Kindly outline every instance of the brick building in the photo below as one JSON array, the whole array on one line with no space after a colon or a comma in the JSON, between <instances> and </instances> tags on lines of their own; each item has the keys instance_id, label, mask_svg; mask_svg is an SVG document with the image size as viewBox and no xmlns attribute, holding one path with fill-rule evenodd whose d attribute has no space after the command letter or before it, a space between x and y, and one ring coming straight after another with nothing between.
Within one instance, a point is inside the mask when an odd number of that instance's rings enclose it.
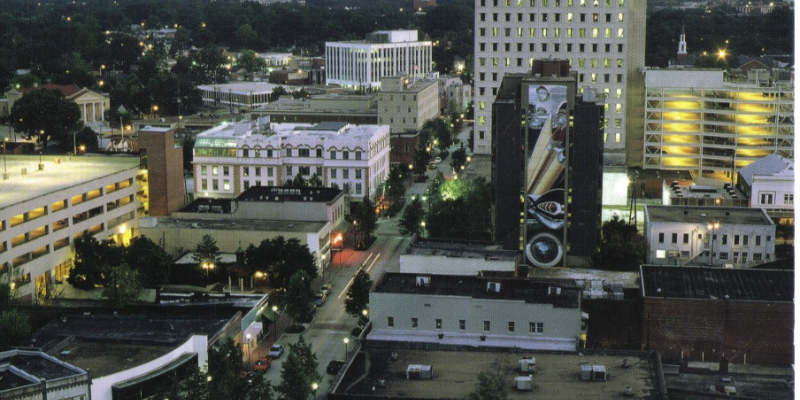
<instances>
[{"instance_id":1,"label":"brick building","mask_svg":"<svg viewBox=\"0 0 800 400\"><path fill-rule=\"evenodd\" d=\"M793 333L794 325L794 275L792 271L685 267L681 268L644 265L640 268L643 308L641 350L658 350L665 361L718 361L722 356L734 363L785 365L794 363Z\"/></svg>"},{"instance_id":2,"label":"brick building","mask_svg":"<svg viewBox=\"0 0 800 400\"><path fill-rule=\"evenodd\" d=\"M420 142L420 132L408 132L406 133L391 134L390 139L391 148L390 157L390 161L392 165L411 165L414 161L414 155Z\"/></svg>"},{"instance_id":3,"label":"brick building","mask_svg":"<svg viewBox=\"0 0 800 400\"><path fill-rule=\"evenodd\" d=\"M138 139L138 144L143 165L148 171L149 182L149 215L154 216L167 216L171 213L183 207L185 203L185 186L183 164L183 149L175 145L174 130L170 128L152 127L148 126L139 130Z\"/></svg>"}]
</instances>

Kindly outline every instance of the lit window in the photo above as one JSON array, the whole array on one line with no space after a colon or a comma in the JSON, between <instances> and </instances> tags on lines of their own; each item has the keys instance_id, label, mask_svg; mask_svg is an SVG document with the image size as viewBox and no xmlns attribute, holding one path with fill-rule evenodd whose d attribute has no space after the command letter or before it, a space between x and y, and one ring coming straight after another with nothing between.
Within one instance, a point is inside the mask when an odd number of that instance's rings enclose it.
<instances>
[{"instance_id":1,"label":"lit window","mask_svg":"<svg viewBox=\"0 0 800 400\"><path fill-rule=\"evenodd\" d=\"M624 28L618 28L617 38L623 38L624 36Z\"/></svg>"},{"instance_id":2,"label":"lit window","mask_svg":"<svg viewBox=\"0 0 800 400\"><path fill-rule=\"evenodd\" d=\"M666 251L664 250L656 250L656 258L661 259L666 258Z\"/></svg>"},{"instance_id":3,"label":"lit window","mask_svg":"<svg viewBox=\"0 0 800 400\"><path fill-rule=\"evenodd\" d=\"M592 36L593 38L597 38L598 36L599 31L598 28L592 28Z\"/></svg>"},{"instance_id":4,"label":"lit window","mask_svg":"<svg viewBox=\"0 0 800 400\"><path fill-rule=\"evenodd\" d=\"M622 104L616 104L615 107L615 112L620 113L622 112Z\"/></svg>"},{"instance_id":5,"label":"lit window","mask_svg":"<svg viewBox=\"0 0 800 400\"><path fill-rule=\"evenodd\" d=\"M531 37L535 37L535 28L529 28L529 36Z\"/></svg>"},{"instance_id":6,"label":"lit window","mask_svg":"<svg viewBox=\"0 0 800 400\"><path fill-rule=\"evenodd\" d=\"M573 21L574 15L574 14L570 12L571 13L567 13L567 21L569 22Z\"/></svg>"},{"instance_id":7,"label":"lit window","mask_svg":"<svg viewBox=\"0 0 800 400\"><path fill-rule=\"evenodd\" d=\"M623 89L620 88L616 89L616 96L617 98L621 98L622 96L622 90Z\"/></svg>"},{"instance_id":8,"label":"lit window","mask_svg":"<svg viewBox=\"0 0 800 400\"><path fill-rule=\"evenodd\" d=\"M546 28L542 28L542 37L545 37L545 39L548 35L548 29Z\"/></svg>"},{"instance_id":9,"label":"lit window","mask_svg":"<svg viewBox=\"0 0 800 400\"><path fill-rule=\"evenodd\" d=\"M230 181L226 180L224 181L223 182L223 190L228 191L230 190Z\"/></svg>"},{"instance_id":10,"label":"lit window","mask_svg":"<svg viewBox=\"0 0 800 400\"><path fill-rule=\"evenodd\" d=\"M623 22L624 18L624 14L619 12L618 17L619 22Z\"/></svg>"},{"instance_id":11,"label":"lit window","mask_svg":"<svg viewBox=\"0 0 800 400\"><path fill-rule=\"evenodd\" d=\"M218 172L218 167L216 166L212 166L212 175L218 175L219 171Z\"/></svg>"},{"instance_id":12,"label":"lit window","mask_svg":"<svg viewBox=\"0 0 800 400\"><path fill-rule=\"evenodd\" d=\"M572 28L567 28L566 35L569 38L573 37L572 36ZM571 51L571 44L568 44L568 51Z\"/></svg>"},{"instance_id":13,"label":"lit window","mask_svg":"<svg viewBox=\"0 0 800 400\"><path fill-rule=\"evenodd\" d=\"M615 133L615 141L616 143L620 143L621 141L621 133Z\"/></svg>"}]
</instances>

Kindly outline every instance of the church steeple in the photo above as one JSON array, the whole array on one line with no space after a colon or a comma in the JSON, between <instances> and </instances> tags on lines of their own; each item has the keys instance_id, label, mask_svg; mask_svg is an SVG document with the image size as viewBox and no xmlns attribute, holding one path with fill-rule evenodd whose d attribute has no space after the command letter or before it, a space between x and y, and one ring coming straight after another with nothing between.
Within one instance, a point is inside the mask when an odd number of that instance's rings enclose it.
<instances>
[{"instance_id":1,"label":"church steeple","mask_svg":"<svg viewBox=\"0 0 800 400\"><path fill-rule=\"evenodd\" d=\"M687 58L688 56L686 44L686 41L685 26L682 25L681 33L679 43L677 54L677 59L679 60L683 60Z\"/></svg>"}]
</instances>

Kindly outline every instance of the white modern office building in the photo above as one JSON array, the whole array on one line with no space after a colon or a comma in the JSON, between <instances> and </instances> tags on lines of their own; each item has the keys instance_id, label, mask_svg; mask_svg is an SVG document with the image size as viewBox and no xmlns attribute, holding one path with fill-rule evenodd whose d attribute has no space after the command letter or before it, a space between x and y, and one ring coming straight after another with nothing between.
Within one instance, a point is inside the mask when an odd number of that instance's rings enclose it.
<instances>
[{"instance_id":1,"label":"white modern office building","mask_svg":"<svg viewBox=\"0 0 800 400\"><path fill-rule=\"evenodd\" d=\"M645 22L646 2L627 0L475 0L475 120L475 153L491 154L492 118L492 105L505 73L530 73L534 59L569 59L571 71L577 71L579 92L588 86L606 95L605 110L604 165L622 165L626 163L626 142L632 140L641 142L643 78L639 70L644 66ZM629 165L637 160L627 160Z\"/></svg>"},{"instance_id":2,"label":"white modern office building","mask_svg":"<svg viewBox=\"0 0 800 400\"><path fill-rule=\"evenodd\" d=\"M279 186L299 175L308 181L316 175L323 187L335 187L343 190L346 196L359 202L365 195L372 198L386 179L389 171L390 136L388 125L353 125L343 122L324 122L312 124L269 123L269 117L257 120L223 123L198 135L194 149L194 160L195 192L200 197L234 198L252 186Z\"/></svg>"},{"instance_id":3,"label":"white modern office building","mask_svg":"<svg viewBox=\"0 0 800 400\"><path fill-rule=\"evenodd\" d=\"M196 88L201 92L202 101L205 106L225 109L226 107L230 113L249 112L256 108L269 104L273 91L280 85L264 82L235 82L233 83L201 85ZM285 89L291 91L290 87Z\"/></svg>"},{"instance_id":4,"label":"white modern office building","mask_svg":"<svg viewBox=\"0 0 800 400\"><path fill-rule=\"evenodd\" d=\"M381 77L398 75L404 73L410 76L416 76L423 77L432 71L432 42L418 40L418 32L414 30L397 30L393 31L377 31L367 35L366 40L360 41L338 42L326 42L325 46L326 68L326 83L352 87L381 88Z\"/></svg>"},{"instance_id":5,"label":"white modern office building","mask_svg":"<svg viewBox=\"0 0 800 400\"><path fill-rule=\"evenodd\" d=\"M690 265L730 266L736 268L746 268L765 263L775 261L775 224L762 208L690 206L645 206L644 212L645 216L644 233L649 246L647 260L647 264L658 265L685 266Z\"/></svg>"},{"instance_id":6,"label":"white modern office building","mask_svg":"<svg viewBox=\"0 0 800 400\"><path fill-rule=\"evenodd\" d=\"M4 159L9 178L0 181L0 264L3 276L0 280L12 283L16 297L32 301L47 292L49 286L66 279L72 266L74 240L87 232L99 240L112 239L121 244L128 244L131 238L137 236L138 224L137 215L145 212L148 193L146 171L140 169L140 158L131 156L97 157L87 156L66 158L49 156L41 158L34 156L8 156Z\"/></svg>"},{"instance_id":7,"label":"white modern office building","mask_svg":"<svg viewBox=\"0 0 800 400\"><path fill-rule=\"evenodd\" d=\"M384 342L426 343L432 345L567 351L575 351L581 332L580 292L573 281L488 278L474 276L386 273L376 283L370 294L369 311L372 330L369 336L369 341Z\"/></svg>"},{"instance_id":8,"label":"white modern office building","mask_svg":"<svg viewBox=\"0 0 800 400\"><path fill-rule=\"evenodd\" d=\"M727 81L723 69L647 69L645 73L646 96L643 153L645 169L672 170L687 170L695 173L732 181L738 170L772 153L793 160L794 152L794 90L792 82L754 83Z\"/></svg>"}]
</instances>

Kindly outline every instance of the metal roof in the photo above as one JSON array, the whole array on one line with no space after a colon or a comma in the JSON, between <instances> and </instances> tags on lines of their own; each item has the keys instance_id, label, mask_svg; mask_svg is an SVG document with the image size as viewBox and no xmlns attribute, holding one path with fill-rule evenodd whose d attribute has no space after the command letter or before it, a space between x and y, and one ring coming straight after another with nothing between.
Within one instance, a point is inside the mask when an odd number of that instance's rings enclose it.
<instances>
[{"instance_id":1,"label":"metal roof","mask_svg":"<svg viewBox=\"0 0 800 400\"><path fill-rule=\"evenodd\" d=\"M780 270L734 269L699 267L683 267L644 265L640 267L641 277L642 296L646 298L672 298L693 299L792 302L794 297L794 272Z\"/></svg>"}]
</instances>

